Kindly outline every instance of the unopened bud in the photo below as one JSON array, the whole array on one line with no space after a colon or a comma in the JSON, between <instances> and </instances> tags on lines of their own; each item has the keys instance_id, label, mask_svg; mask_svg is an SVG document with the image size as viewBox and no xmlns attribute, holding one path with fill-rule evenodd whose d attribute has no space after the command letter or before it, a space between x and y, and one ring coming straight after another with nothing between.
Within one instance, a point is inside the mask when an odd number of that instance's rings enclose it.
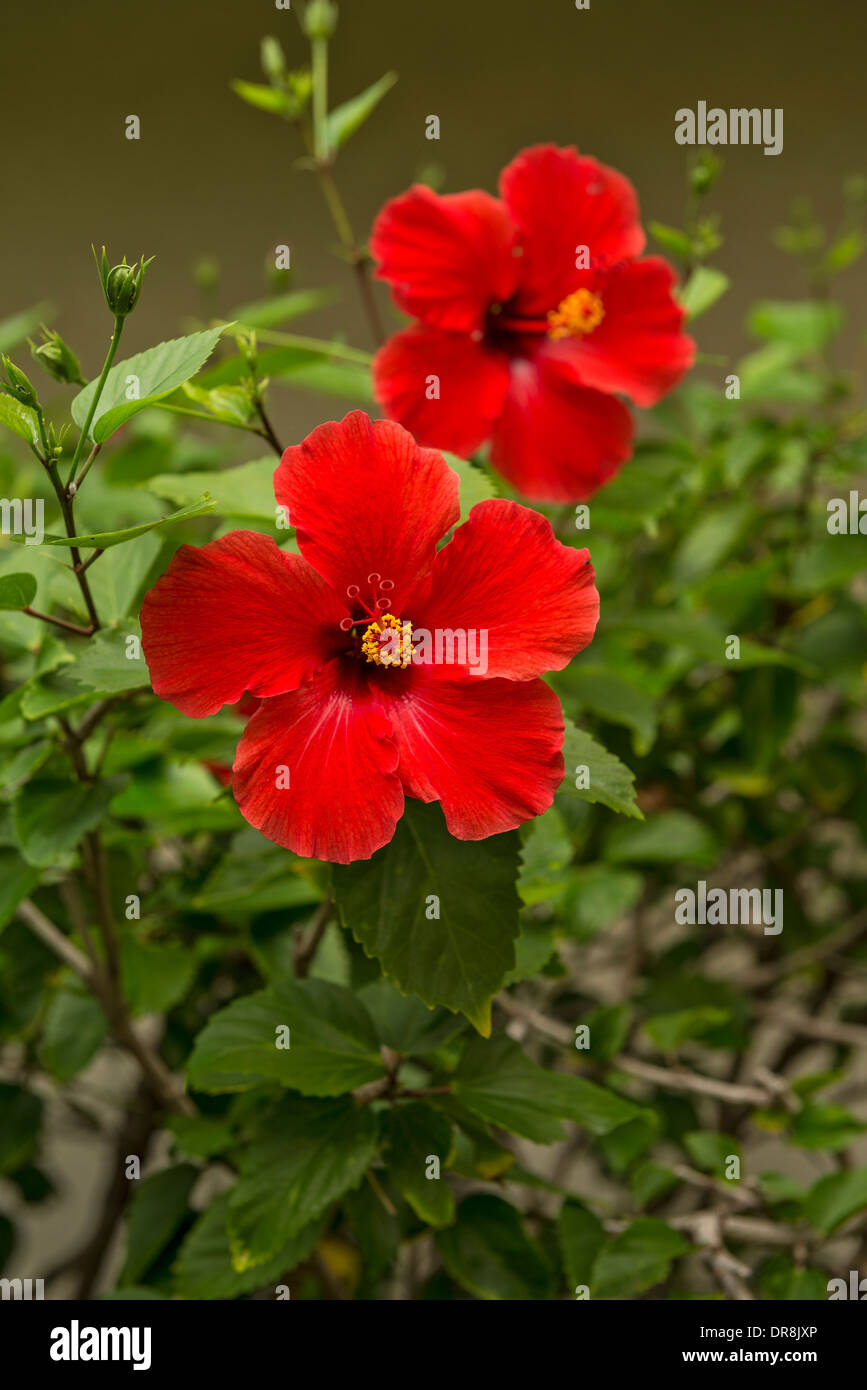
<instances>
[{"instance_id":1,"label":"unopened bud","mask_svg":"<svg viewBox=\"0 0 867 1390\"><path fill-rule=\"evenodd\" d=\"M84 384L80 363L73 352L57 332L42 327L43 342L37 345L30 341L31 352L33 356L55 381L65 383L77 383Z\"/></svg>"},{"instance_id":2,"label":"unopened bud","mask_svg":"<svg viewBox=\"0 0 867 1390\"><path fill-rule=\"evenodd\" d=\"M132 311L138 301L143 275L151 261L143 260L128 266L125 256L120 264L110 268L104 246L101 257L98 261L100 276L107 305L111 312L117 317L124 317Z\"/></svg>"},{"instance_id":3,"label":"unopened bud","mask_svg":"<svg viewBox=\"0 0 867 1390\"><path fill-rule=\"evenodd\" d=\"M38 404L38 395L25 373L19 368L4 354L0 354L0 358L6 377L5 387L9 394L13 396L20 404L31 407Z\"/></svg>"},{"instance_id":4,"label":"unopened bud","mask_svg":"<svg viewBox=\"0 0 867 1390\"><path fill-rule=\"evenodd\" d=\"M308 39L327 39L331 37L336 29L338 16L337 6L330 0L310 0L303 19L303 26Z\"/></svg>"}]
</instances>

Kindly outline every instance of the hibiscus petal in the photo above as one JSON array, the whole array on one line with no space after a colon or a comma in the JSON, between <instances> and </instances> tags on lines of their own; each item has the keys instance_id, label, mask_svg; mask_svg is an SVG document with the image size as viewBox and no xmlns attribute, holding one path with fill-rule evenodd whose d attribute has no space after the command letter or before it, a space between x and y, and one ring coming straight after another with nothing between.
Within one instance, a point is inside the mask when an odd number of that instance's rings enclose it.
<instances>
[{"instance_id":1,"label":"hibiscus petal","mask_svg":"<svg viewBox=\"0 0 867 1390\"><path fill-rule=\"evenodd\" d=\"M431 596L415 623L415 627L487 632L487 676L521 680L562 668L592 640L599 614L599 598L587 550L568 547L557 541L549 521L538 513L509 500L486 500L475 505L450 542L438 552L433 569Z\"/></svg>"},{"instance_id":2,"label":"hibiscus petal","mask_svg":"<svg viewBox=\"0 0 867 1390\"><path fill-rule=\"evenodd\" d=\"M407 193L388 202L377 217L370 240L371 253L379 264L377 276L390 282L396 303L412 316L439 327L467 332L482 326L490 304L508 299L515 287L517 270L514 254L514 229L502 202L479 190L441 196L421 185L414 185Z\"/></svg>"},{"instance_id":3,"label":"hibiscus petal","mask_svg":"<svg viewBox=\"0 0 867 1390\"><path fill-rule=\"evenodd\" d=\"M562 753L564 722L559 699L548 686L538 679L515 682L497 679L475 683L472 678L456 681L427 678L416 678L402 698L394 717L394 736L400 752L399 772L407 794L423 801L440 800L449 832L460 839L474 840L515 828L549 808L565 771Z\"/></svg>"},{"instance_id":4,"label":"hibiscus petal","mask_svg":"<svg viewBox=\"0 0 867 1390\"><path fill-rule=\"evenodd\" d=\"M234 768L233 793L244 818L268 838L302 856L342 863L369 857L390 840L403 810L404 796L396 770L399 755L390 737L391 725L374 693L351 663L337 660L324 667L317 677L297 691L264 702L249 721L238 747Z\"/></svg>"},{"instance_id":5,"label":"hibiscus petal","mask_svg":"<svg viewBox=\"0 0 867 1390\"><path fill-rule=\"evenodd\" d=\"M411 435L397 423L384 420L373 421L359 410L339 422L330 422L315 429L301 445L287 448L274 475L277 502L288 507L302 555L344 596L349 586L358 585L370 607L369 575L376 574L393 583L394 611L399 615L415 595L425 593L438 540L459 518L458 479L439 453L419 447Z\"/></svg>"},{"instance_id":6,"label":"hibiscus petal","mask_svg":"<svg viewBox=\"0 0 867 1390\"><path fill-rule=\"evenodd\" d=\"M645 243L635 191L627 177L589 157L579 155L576 149L542 145L523 151L502 172L499 191L519 230L519 240L523 250L516 311L525 315L544 315L554 308L576 287L576 249L587 245L592 262L615 261L641 254Z\"/></svg>"},{"instance_id":7,"label":"hibiscus petal","mask_svg":"<svg viewBox=\"0 0 867 1390\"><path fill-rule=\"evenodd\" d=\"M374 360L373 375L375 395L384 412L407 428L423 443L468 457L489 437L509 387L509 370L506 356L465 335L417 326L394 335L379 352ZM434 399L427 398L432 390L437 393Z\"/></svg>"},{"instance_id":8,"label":"hibiscus petal","mask_svg":"<svg viewBox=\"0 0 867 1390\"><path fill-rule=\"evenodd\" d=\"M537 361L520 360L513 364L511 387L493 435L491 456L495 467L525 495L533 500L558 502L584 500L609 479L631 455L633 427L628 410L612 396L571 384L543 354Z\"/></svg>"},{"instance_id":9,"label":"hibiscus petal","mask_svg":"<svg viewBox=\"0 0 867 1390\"><path fill-rule=\"evenodd\" d=\"M653 406L692 366L695 358L695 342L681 330L686 311L674 300L675 273L662 258L651 257L615 268L601 279L600 290L605 315L599 326L583 338L562 339L552 348L570 368L576 381L599 390L627 394L641 407Z\"/></svg>"},{"instance_id":10,"label":"hibiscus petal","mask_svg":"<svg viewBox=\"0 0 867 1390\"><path fill-rule=\"evenodd\" d=\"M289 692L333 657L345 637L338 626L348 607L302 557L283 553L269 536L238 530L199 548L184 544L175 555L166 572L144 598L141 614L143 649L155 693L188 715L201 718L239 700L246 690L259 697Z\"/></svg>"}]
</instances>

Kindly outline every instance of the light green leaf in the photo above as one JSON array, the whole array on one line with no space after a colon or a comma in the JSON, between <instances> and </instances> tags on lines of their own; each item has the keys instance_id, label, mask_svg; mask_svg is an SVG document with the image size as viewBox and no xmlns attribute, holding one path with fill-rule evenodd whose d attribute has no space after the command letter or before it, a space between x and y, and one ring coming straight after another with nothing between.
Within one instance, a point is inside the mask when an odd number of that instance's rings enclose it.
<instances>
[{"instance_id":1,"label":"light green leaf","mask_svg":"<svg viewBox=\"0 0 867 1390\"><path fill-rule=\"evenodd\" d=\"M89 547L105 549L133 540L155 529L162 529L217 510L217 502L205 491L188 505L169 515L120 530L86 534L74 537L46 534L43 541L44 545L85 548Z\"/></svg>"},{"instance_id":2,"label":"light green leaf","mask_svg":"<svg viewBox=\"0 0 867 1390\"><path fill-rule=\"evenodd\" d=\"M138 941L133 936L124 936L121 945L121 974L125 997L133 1014L152 1013L165 1013L184 997L195 975L196 959L194 952L169 943L159 944Z\"/></svg>"},{"instance_id":3,"label":"light green leaf","mask_svg":"<svg viewBox=\"0 0 867 1390\"><path fill-rule=\"evenodd\" d=\"M296 291L274 296L240 306L231 312L230 318L241 328L269 328L288 322L333 303L340 298L339 291L333 288Z\"/></svg>"},{"instance_id":4,"label":"light green leaf","mask_svg":"<svg viewBox=\"0 0 867 1390\"><path fill-rule=\"evenodd\" d=\"M686 1132L682 1137L683 1143L693 1162L701 1171L711 1174L722 1181L734 1181L725 1173L731 1156L740 1159L742 1150L737 1140L731 1136L717 1131L695 1131Z\"/></svg>"},{"instance_id":5,"label":"light green leaf","mask_svg":"<svg viewBox=\"0 0 867 1390\"><path fill-rule=\"evenodd\" d=\"M867 1208L867 1167L834 1173L821 1179L809 1189L804 1200L804 1210L812 1226L825 1236L829 1235L853 1215Z\"/></svg>"},{"instance_id":6,"label":"light green leaf","mask_svg":"<svg viewBox=\"0 0 867 1390\"><path fill-rule=\"evenodd\" d=\"M711 830L687 812L674 810L657 815L642 825L617 825L609 836L605 851L606 858L613 862L661 863L690 862L700 864L711 864L717 855L717 841Z\"/></svg>"},{"instance_id":7,"label":"light green leaf","mask_svg":"<svg viewBox=\"0 0 867 1390\"><path fill-rule=\"evenodd\" d=\"M383 1076L385 1071L373 1022L363 1004L348 989L320 980L283 981L277 988L241 998L211 1017L197 1037L187 1070L191 1087L208 1092L245 1090L270 1079L305 1095L336 1096Z\"/></svg>"},{"instance_id":8,"label":"light green leaf","mask_svg":"<svg viewBox=\"0 0 867 1390\"><path fill-rule=\"evenodd\" d=\"M494 481L484 470L452 453L445 452L443 455L451 469L458 474L459 480L460 523L465 521L472 507L478 502L497 497L498 493Z\"/></svg>"},{"instance_id":9,"label":"light green leaf","mask_svg":"<svg viewBox=\"0 0 867 1390\"><path fill-rule=\"evenodd\" d=\"M666 1278L674 1260L689 1252L691 1246L684 1236L661 1220L649 1217L640 1217L601 1250L594 1265L592 1295L599 1298L628 1297L646 1290L661 1282Z\"/></svg>"},{"instance_id":10,"label":"light green leaf","mask_svg":"<svg viewBox=\"0 0 867 1390\"><path fill-rule=\"evenodd\" d=\"M23 310L0 321L0 351L8 352L36 332L42 323L50 319L54 313L53 305L44 301L29 309Z\"/></svg>"},{"instance_id":11,"label":"light green leaf","mask_svg":"<svg viewBox=\"0 0 867 1390\"><path fill-rule=\"evenodd\" d=\"M680 292L680 302L686 310L688 319L693 320L708 310L728 289L730 282L729 277L717 269L706 266L699 266L694 270L689 279Z\"/></svg>"},{"instance_id":12,"label":"light green leaf","mask_svg":"<svg viewBox=\"0 0 867 1390\"><path fill-rule=\"evenodd\" d=\"M369 860L334 868L335 898L341 921L403 991L415 993L431 1006L441 1004L455 1012L463 1012L481 1033L490 1032L490 1000L515 962L514 942L519 930L519 899L516 889L519 843L516 831L479 841L459 841L448 834L440 806L409 801L392 841Z\"/></svg>"},{"instance_id":13,"label":"light green leaf","mask_svg":"<svg viewBox=\"0 0 867 1390\"><path fill-rule=\"evenodd\" d=\"M167 341L134 356L114 366L108 374L91 427L91 435L95 442L104 442L125 422L147 406L171 392L196 374L211 354L226 326L221 326ZM92 381L72 401L71 412L76 425L83 428L98 382ZM135 399L128 399L127 392L133 388L136 393Z\"/></svg>"},{"instance_id":14,"label":"light green leaf","mask_svg":"<svg viewBox=\"0 0 867 1390\"><path fill-rule=\"evenodd\" d=\"M643 816L635 800L634 775L628 767L585 732L567 723L563 750L565 766L565 775L560 790L592 803L601 803L616 812L641 820ZM589 787L575 785L579 780L583 782L585 774L578 769L588 768L587 777Z\"/></svg>"},{"instance_id":15,"label":"light green leaf","mask_svg":"<svg viewBox=\"0 0 867 1390\"><path fill-rule=\"evenodd\" d=\"M807 355L821 350L841 329L844 316L843 308L838 302L829 301L763 301L753 307L748 318L748 329L754 336L785 344L799 355Z\"/></svg>"},{"instance_id":16,"label":"light green leaf","mask_svg":"<svg viewBox=\"0 0 867 1390\"><path fill-rule=\"evenodd\" d=\"M397 81L397 73L389 72L357 96L338 106L329 113L327 124L327 142L329 151L334 151L341 147L369 117L382 99Z\"/></svg>"},{"instance_id":17,"label":"light green leaf","mask_svg":"<svg viewBox=\"0 0 867 1390\"><path fill-rule=\"evenodd\" d=\"M208 495L210 502L209 510L215 510L221 516L229 516L238 520L265 521L275 526L277 514L273 488L274 458L262 458L219 472L192 472L177 474L159 474L147 480L147 489L177 505L189 504L190 499L204 492Z\"/></svg>"},{"instance_id":18,"label":"light green leaf","mask_svg":"<svg viewBox=\"0 0 867 1390\"><path fill-rule=\"evenodd\" d=\"M699 1038L729 1022L731 1016L728 1010L709 1005L703 1005L674 1012L655 1015L644 1023L644 1030L648 1037L661 1052L672 1052L688 1041Z\"/></svg>"},{"instance_id":19,"label":"light green leaf","mask_svg":"<svg viewBox=\"0 0 867 1390\"><path fill-rule=\"evenodd\" d=\"M69 679L88 689L107 694L150 686L150 679L140 646L140 625L136 619L129 618L121 628L105 628L94 634L68 673Z\"/></svg>"},{"instance_id":20,"label":"light green leaf","mask_svg":"<svg viewBox=\"0 0 867 1390\"><path fill-rule=\"evenodd\" d=\"M360 1106L350 1097L320 1101L290 1095L264 1120L261 1133L252 1140L241 1166L239 1181L230 1193L230 1231L235 1269L242 1270L268 1259L300 1233L342 1194L357 1186L377 1150L378 1122L370 1106Z\"/></svg>"},{"instance_id":21,"label":"light green leaf","mask_svg":"<svg viewBox=\"0 0 867 1390\"><path fill-rule=\"evenodd\" d=\"M237 78L231 82L232 90L245 102L255 108L282 116L290 114L292 107L286 93L268 85L248 82Z\"/></svg>"},{"instance_id":22,"label":"light green leaf","mask_svg":"<svg viewBox=\"0 0 867 1390\"><path fill-rule=\"evenodd\" d=\"M30 444L39 447L40 439L36 416L34 411L6 394L0 392L0 424L11 430Z\"/></svg>"},{"instance_id":23,"label":"light green leaf","mask_svg":"<svg viewBox=\"0 0 867 1390\"><path fill-rule=\"evenodd\" d=\"M12 573L0 576L0 610L20 610L31 604L36 594L37 588L37 581L31 573Z\"/></svg>"},{"instance_id":24,"label":"light green leaf","mask_svg":"<svg viewBox=\"0 0 867 1390\"><path fill-rule=\"evenodd\" d=\"M655 240L666 250L670 253L688 260L693 254L693 245L691 237L684 232L680 230L652 220L648 225L648 229Z\"/></svg>"}]
</instances>

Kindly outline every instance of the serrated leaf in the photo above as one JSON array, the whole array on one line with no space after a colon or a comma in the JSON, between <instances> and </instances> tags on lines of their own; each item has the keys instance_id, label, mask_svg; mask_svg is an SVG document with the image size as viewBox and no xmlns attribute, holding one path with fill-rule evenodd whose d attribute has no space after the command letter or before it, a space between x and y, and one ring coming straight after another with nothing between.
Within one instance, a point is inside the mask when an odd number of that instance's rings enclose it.
<instances>
[{"instance_id":1,"label":"serrated leaf","mask_svg":"<svg viewBox=\"0 0 867 1390\"><path fill-rule=\"evenodd\" d=\"M104 442L124 423L149 405L167 395L196 374L211 354L226 326L221 326L161 343L118 364L109 371L90 429L91 437L98 443ZM71 402L71 413L76 424L83 429L98 383L92 380ZM133 386L129 378L135 378L136 399L127 399L127 391Z\"/></svg>"},{"instance_id":2,"label":"serrated leaf","mask_svg":"<svg viewBox=\"0 0 867 1390\"><path fill-rule=\"evenodd\" d=\"M469 461L451 453L444 452L443 456L451 469L458 474L460 511L459 524L465 521L472 507L478 502L498 497L497 486L489 474Z\"/></svg>"},{"instance_id":3,"label":"serrated leaf","mask_svg":"<svg viewBox=\"0 0 867 1390\"><path fill-rule=\"evenodd\" d=\"M600 803L621 814L641 820L643 816L636 802L633 772L628 767L584 731L567 723L563 751L566 772L560 790L592 803ZM584 778L584 767L589 784L586 788L577 784Z\"/></svg>"},{"instance_id":4,"label":"serrated leaf","mask_svg":"<svg viewBox=\"0 0 867 1390\"><path fill-rule=\"evenodd\" d=\"M397 73L389 72L358 95L333 109L329 114L327 122L327 140L329 151L334 151L341 147L369 117L382 99L397 81Z\"/></svg>"},{"instance_id":5,"label":"serrated leaf","mask_svg":"<svg viewBox=\"0 0 867 1390\"><path fill-rule=\"evenodd\" d=\"M31 573L12 573L0 576L0 610L20 610L31 604L36 594L37 588L37 581Z\"/></svg>"},{"instance_id":6,"label":"serrated leaf","mask_svg":"<svg viewBox=\"0 0 867 1390\"><path fill-rule=\"evenodd\" d=\"M452 1132L449 1124L442 1114L423 1102L409 1102L394 1106L389 1119L386 1161L388 1174L420 1219L433 1227L447 1226L454 1218L455 1208L454 1197L444 1170L452 1147ZM431 1157L439 1159L440 1173L439 1177L428 1177Z\"/></svg>"},{"instance_id":7,"label":"serrated leaf","mask_svg":"<svg viewBox=\"0 0 867 1390\"><path fill-rule=\"evenodd\" d=\"M441 1009L431 1009L415 996L402 994L388 979L382 978L360 989L357 996L369 1011L381 1043L404 1056L420 1055L433 1050L466 1026L463 1020Z\"/></svg>"},{"instance_id":8,"label":"serrated leaf","mask_svg":"<svg viewBox=\"0 0 867 1390\"><path fill-rule=\"evenodd\" d=\"M159 474L148 479L145 485L149 491L178 505L188 505L191 498L205 491L211 501L209 510L241 520L262 521L275 525L277 515L273 486L274 460L262 458L223 471L193 472L178 474Z\"/></svg>"},{"instance_id":9,"label":"serrated leaf","mask_svg":"<svg viewBox=\"0 0 867 1390\"><path fill-rule=\"evenodd\" d=\"M369 860L334 868L335 899L341 921L403 991L415 993L431 1006L440 1004L455 1012L463 1012L481 1033L490 1032L490 1001L515 963L514 943L519 931L519 899L516 889L519 843L516 831L479 841L459 841L448 834L440 806L409 801L392 841ZM435 904L438 916L429 915Z\"/></svg>"},{"instance_id":10,"label":"serrated leaf","mask_svg":"<svg viewBox=\"0 0 867 1390\"><path fill-rule=\"evenodd\" d=\"M43 545L71 547L107 549L134 540L148 532L168 527L216 511L217 501L206 491L174 513L121 530L91 533L72 537L46 534L43 540Z\"/></svg>"},{"instance_id":11,"label":"serrated leaf","mask_svg":"<svg viewBox=\"0 0 867 1390\"><path fill-rule=\"evenodd\" d=\"M188 1065L189 1083L196 1089L212 1092L246 1090L265 1081L274 1081L310 1096L336 1096L379 1078L386 1073L373 1023L363 1004L347 989L323 980L284 981L272 989L239 999L211 1017L198 1035Z\"/></svg>"},{"instance_id":12,"label":"serrated leaf","mask_svg":"<svg viewBox=\"0 0 867 1390\"><path fill-rule=\"evenodd\" d=\"M67 674L69 679L90 690L108 694L150 686L150 678L140 647L140 626L137 620L129 618L122 628L103 628L94 635Z\"/></svg>"},{"instance_id":13,"label":"serrated leaf","mask_svg":"<svg viewBox=\"0 0 867 1390\"><path fill-rule=\"evenodd\" d=\"M224 1193L214 1199L186 1237L173 1267L175 1293L183 1299L210 1300L233 1299L276 1282L289 1273L309 1255L322 1234L327 1218L327 1213L310 1223L269 1259L240 1271L233 1267L228 1229L229 1193Z\"/></svg>"},{"instance_id":14,"label":"serrated leaf","mask_svg":"<svg viewBox=\"0 0 867 1390\"><path fill-rule=\"evenodd\" d=\"M804 1211L809 1221L821 1234L828 1236L854 1214L867 1208L867 1167L847 1171L833 1173L821 1179L810 1188L804 1199Z\"/></svg>"},{"instance_id":15,"label":"serrated leaf","mask_svg":"<svg viewBox=\"0 0 867 1390\"><path fill-rule=\"evenodd\" d=\"M73 848L87 832L95 828L104 816L123 779L111 778L103 781L80 785L57 780L41 779L25 784L15 796L13 817L16 835L26 861L36 866L48 866Z\"/></svg>"},{"instance_id":16,"label":"serrated leaf","mask_svg":"<svg viewBox=\"0 0 867 1390\"><path fill-rule=\"evenodd\" d=\"M510 1299L544 1299L550 1291L551 1270L540 1249L526 1234L518 1211L509 1203L494 1195L478 1194L467 1197L460 1205L455 1225L436 1234L436 1242L442 1261L452 1278L477 1297L487 1300Z\"/></svg>"},{"instance_id":17,"label":"serrated leaf","mask_svg":"<svg viewBox=\"0 0 867 1390\"><path fill-rule=\"evenodd\" d=\"M318 1100L289 1096L267 1115L260 1132L251 1143L242 1162L239 1179L230 1196L230 1233L235 1267L240 1270L268 1259L295 1237L346 1191L357 1186L376 1152L379 1126L370 1106L360 1106L352 1099Z\"/></svg>"},{"instance_id":18,"label":"serrated leaf","mask_svg":"<svg viewBox=\"0 0 867 1390\"><path fill-rule=\"evenodd\" d=\"M526 1056L518 1044L502 1033L487 1041L472 1037L454 1076L454 1094L461 1104L487 1122L539 1143L555 1142L564 1136L562 1120L567 1119L596 1135L602 1135L642 1115L641 1108L610 1091L584 1079L539 1067Z\"/></svg>"},{"instance_id":19,"label":"serrated leaf","mask_svg":"<svg viewBox=\"0 0 867 1390\"><path fill-rule=\"evenodd\" d=\"M602 1298L625 1297L642 1292L661 1282L666 1278L674 1260L690 1251L690 1244L684 1236L661 1220L643 1216L632 1223L601 1250L594 1264L592 1287L592 1296Z\"/></svg>"}]
</instances>

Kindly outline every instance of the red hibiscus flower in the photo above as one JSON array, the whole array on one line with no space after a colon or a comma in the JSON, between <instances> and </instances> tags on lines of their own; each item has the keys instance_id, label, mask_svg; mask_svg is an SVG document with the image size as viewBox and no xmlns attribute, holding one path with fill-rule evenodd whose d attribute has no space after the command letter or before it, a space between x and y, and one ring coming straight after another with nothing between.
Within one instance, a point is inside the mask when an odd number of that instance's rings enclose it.
<instances>
[{"instance_id":1,"label":"red hibiscus flower","mask_svg":"<svg viewBox=\"0 0 867 1390\"><path fill-rule=\"evenodd\" d=\"M390 840L407 796L440 803L452 835L474 840L515 827L548 808L563 774L563 720L559 701L539 675L563 668L592 638L600 607L589 556L556 541L548 520L510 500L481 501L441 550L436 544L459 519L457 476L434 450L421 448L400 425L353 412L343 422L321 425L299 446L287 449L275 473L276 500L290 510L300 554L287 553L264 535L237 530L200 548L183 546L142 604L143 647L155 692L192 717L206 717L248 692L262 700L241 736L234 767L234 794L243 816L266 836L301 855L344 863L367 857Z\"/></svg>"},{"instance_id":2,"label":"red hibiscus flower","mask_svg":"<svg viewBox=\"0 0 867 1390\"><path fill-rule=\"evenodd\" d=\"M684 313L673 297L674 273L661 257L638 258L645 244L635 192L626 177L569 147L539 146L524 151L500 175L500 200L478 190L442 197L419 185L386 204L375 222L370 245L381 277L390 283L398 306L418 321L389 340L376 357L373 374L377 398L387 414L409 427L422 443L467 456L490 438L492 463L526 496L552 502L585 499L631 455L633 428L629 411L613 395L624 394L640 406L652 406L694 363L694 343L681 331Z\"/></svg>"}]
</instances>

